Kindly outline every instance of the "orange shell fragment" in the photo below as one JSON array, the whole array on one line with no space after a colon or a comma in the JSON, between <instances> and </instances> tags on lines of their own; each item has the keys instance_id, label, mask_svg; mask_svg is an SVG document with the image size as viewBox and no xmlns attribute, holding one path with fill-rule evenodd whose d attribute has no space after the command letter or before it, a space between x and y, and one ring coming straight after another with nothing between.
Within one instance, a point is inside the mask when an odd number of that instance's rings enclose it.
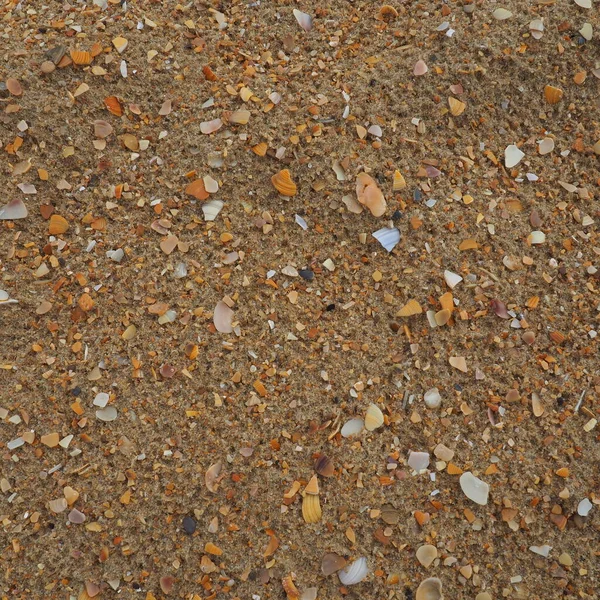
<instances>
[{"instance_id":1,"label":"orange shell fragment","mask_svg":"<svg viewBox=\"0 0 600 600\"><path fill-rule=\"evenodd\" d=\"M70 50L70 56L74 64L79 65L87 65L91 64L93 58L90 52L86 51L74 50Z\"/></svg>"},{"instance_id":2,"label":"orange shell fragment","mask_svg":"<svg viewBox=\"0 0 600 600\"><path fill-rule=\"evenodd\" d=\"M104 103L106 107L110 113L116 116L121 116L123 113L123 109L121 104L117 97L113 96L109 96L104 99Z\"/></svg>"},{"instance_id":3,"label":"orange shell fragment","mask_svg":"<svg viewBox=\"0 0 600 600\"><path fill-rule=\"evenodd\" d=\"M48 231L50 235L55 235L64 233L68 230L69 226L68 222L65 218L61 216L56 214L52 214L50 218Z\"/></svg>"},{"instance_id":4,"label":"orange shell fragment","mask_svg":"<svg viewBox=\"0 0 600 600\"><path fill-rule=\"evenodd\" d=\"M563 95L563 91L559 88L550 85L546 85L544 89L544 94L545 98L549 104L556 104L562 99Z\"/></svg>"},{"instance_id":5,"label":"orange shell fragment","mask_svg":"<svg viewBox=\"0 0 600 600\"><path fill-rule=\"evenodd\" d=\"M273 185L281 195L290 197L296 195L297 191L297 187L295 183L291 180L291 175L288 169L284 169L272 176L271 180Z\"/></svg>"},{"instance_id":6,"label":"orange shell fragment","mask_svg":"<svg viewBox=\"0 0 600 600\"><path fill-rule=\"evenodd\" d=\"M193 196L197 199L201 201L205 200L209 197L209 193L206 191L203 179L196 179L187 185L185 189L185 193Z\"/></svg>"}]
</instances>

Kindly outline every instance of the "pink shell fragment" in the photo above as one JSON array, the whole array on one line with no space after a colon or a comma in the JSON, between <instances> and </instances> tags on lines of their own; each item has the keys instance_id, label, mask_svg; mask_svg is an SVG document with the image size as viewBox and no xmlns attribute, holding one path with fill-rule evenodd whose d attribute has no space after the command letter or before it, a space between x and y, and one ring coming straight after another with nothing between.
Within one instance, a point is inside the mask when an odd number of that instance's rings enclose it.
<instances>
[{"instance_id":1,"label":"pink shell fragment","mask_svg":"<svg viewBox=\"0 0 600 600\"><path fill-rule=\"evenodd\" d=\"M413 72L415 76L421 76L427 73L428 71L428 67L425 62L421 59L419 60L418 60L414 66Z\"/></svg>"},{"instance_id":2,"label":"pink shell fragment","mask_svg":"<svg viewBox=\"0 0 600 600\"><path fill-rule=\"evenodd\" d=\"M222 126L222 120L219 118L213 120L200 123L200 129L203 134L210 134L215 132L219 130Z\"/></svg>"},{"instance_id":3,"label":"pink shell fragment","mask_svg":"<svg viewBox=\"0 0 600 600\"><path fill-rule=\"evenodd\" d=\"M507 319L511 318L504 303L501 301L494 299L490 301L492 309L498 317L503 319Z\"/></svg>"},{"instance_id":4,"label":"pink shell fragment","mask_svg":"<svg viewBox=\"0 0 600 600\"><path fill-rule=\"evenodd\" d=\"M234 313L232 309L223 301L219 301L216 306L214 311L213 320L216 330L222 333L230 333L233 331L232 324Z\"/></svg>"},{"instance_id":5,"label":"pink shell fragment","mask_svg":"<svg viewBox=\"0 0 600 600\"><path fill-rule=\"evenodd\" d=\"M0 220L13 220L25 218L29 215L25 205L21 199L16 199L11 201L0 209Z\"/></svg>"}]
</instances>

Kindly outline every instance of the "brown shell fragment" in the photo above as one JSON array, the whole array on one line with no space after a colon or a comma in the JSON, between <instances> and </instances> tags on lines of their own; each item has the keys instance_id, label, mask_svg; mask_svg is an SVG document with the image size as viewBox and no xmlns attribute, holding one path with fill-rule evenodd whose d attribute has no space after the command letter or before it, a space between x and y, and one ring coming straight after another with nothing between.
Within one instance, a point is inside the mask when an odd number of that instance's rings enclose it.
<instances>
[{"instance_id":1,"label":"brown shell fragment","mask_svg":"<svg viewBox=\"0 0 600 600\"><path fill-rule=\"evenodd\" d=\"M316 472L320 475L324 477L331 477L334 473L334 466L330 458L326 454L322 454L316 459L314 467Z\"/></svg>"},{"instance_id":2,"label":"brown shell fragment","mask_svg":"<svg viewBox=\"0 0 600 600\"><path fill-rule=\"evenodd\" d=\"M294 574L286 575L282 580L282 585L284 590L286 594L287 600L299 600L300 596L300 592L296 587L293 580L294 578Z\"/></svg>"},{"instance_id":3,"label":"brown shell fragment","mask_svg":"<svg viewBox=\"0 0 600 600\"><path fill-rule=\"evenodd\" d=\"M356 193L359 203L365 206L369 209L373 216L378 217L382 216L386 212L387 205L385 198L374 179L366 173L362 172L357 176Z\"/></svg>"},{"instance_id":4,"label":"brown shell fragment","mask_svg":"<svg viewBox=\"0 0 600 600\"><path fill-rule=\"evenodd\" d=\"M323 556L321 567L321 571L325 577L332 575L346 566L347 562L345 558L335 553L328 553Z\"/></svg>"},{"instance_id":5,"label":"brown shell fragment","mask_svg":"<svg viewBox=\"0 0 600 600\"><path fill-rule=\"evenodd\" d=\"M203 179L196 179L187 185L185 189L185 193L192 196L201 201L205 200L209 197L209 193L206 191L205 186Z\"/></svg>"},{"instance_id":6,"label":"brown shell fragment","mask_svg":"<svg viewBox=\"0 0 600 600\"><path fill-rule=\"evenodd\" d=\"M208 490L213 493L217 493L219 477L222 469L222 462L220 461L209 467L205 474L205 484Z\"/></svg>"},{"instance_id":7,"label":"brown shell fragment","mask_svg":"<svg viewBox=\"0 0 600 600\"><path fill-rule=\"evenodd\" d=\"M297 192L297 188L296 184L292 181L290 172L288 169L284 169L272 176L271 180L273 185L281 195L289 197L295 196Z\"/></svg>"}]
</instances>

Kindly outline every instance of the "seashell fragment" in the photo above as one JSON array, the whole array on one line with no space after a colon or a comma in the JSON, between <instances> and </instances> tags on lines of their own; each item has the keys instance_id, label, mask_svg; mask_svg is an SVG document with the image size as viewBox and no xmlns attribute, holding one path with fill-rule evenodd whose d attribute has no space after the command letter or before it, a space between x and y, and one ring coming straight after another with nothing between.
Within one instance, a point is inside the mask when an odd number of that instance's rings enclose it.
<instances>
[{"instance_id":1,"label":"seashell fragment","mask_svg":"<svg viewBox=\"0 0 600 600\"><path fill-rule=\"evenodd\" d=\"M512 12L506 9L502 8L498 8L492 12L493 15L496 20L502 21L508 19L512 16Z\"/></svg>"},{"instance_id":2,"label":"seashell fragment","mask_svg":"<svg viewBox=\"0 0 600 600\"><path fill-rule=\"evenodd\" d=\"M525 155L516 145L512 144L507 146L505 150L505 164L506 168L511 168L517 165L522 160Z\"/></svg>"},{"instance_id":3,"label":"seashell fragment","mask_svg":"<svg viewBox=\"0 0 600 600\"><path fill-rule=\"evenodd\" d=\"M466 108L466 104L459 100L453 97L448 97L448 101L450 112L453 116L459 116L464 112Z\"/></svg>"},{"instance_id":4,"label":"seashell fragment","mask_svg":"<svg viewBox=\"0 0 600 600\"><path fill-rule=\"evenodd\" d=\"M319 498L319 490L317 476L315 474L308 483L303 492L302 514L306 523L316 523L321 519L322 513Z\"/></svg>"},{"instance_id":5,"label":"seashell fragment","mask_svg":"<svg viewBox=\"0 0 600 600\"><path fill-rule=\"evenodd\" d=\"M434 317L437 326L443 326L448 323L451 317L451 311L448 309L443 309L435 314Z\"/></svg>"},{"instance_id":6,"label":"seashell fragment","mask_svg":"<svg viewBox=\"0 0 600 600\"><path fill-rule=\"evenodd\" d=\"M234 314L233 310L223 301L219 301L215 308L213 316L213 321L216 329L221 333L230 333L233 331L232 322Z\"/></svg>"},{"instance_id":7,"label":"seashell fragment","mask_svg":"<svg viewBox=\"0 0 600 600\"><path fill-rule=\"evenodd\" d=\"M196 179L188 184L185 189L185 193L192 196L201 201L205 200L209 197L209 193L207 191L205 187L204 181L201 179Z\"/></svg>"},{"instance_id":8,"label":"seashell fragment","mask_svg":"<svg viewBox=\"0 0 600 600\"><path fill-rule=\"evenodd\" d=\"M247 124L251 115L250 111L246 110L237 110L233 111L229 117L229 121L230 123L246 125Z\"/></svg>"},{"instance_id":9,"label":"seashell fragment","mask_svg":"<svg viewBox=\"0 0 600 600\"><path fill-rule=\"evenodd\" d=\"M398 17L398 12L393 6L386 4L381 7L378 14L378 20L391 20Z\"/></svg>"},{"instance_id":10,"label":"seashell fragment","mask_svg":"<svg viewBox=\"0 0 600 600\"><path fill-rule=\"evenodd\" d=\"M222 126L222 120L219 118L209 121L205 121L200 124L200 129L203 134L207 135L215 132L219 130Z\"/></svg>"},{"instance_id":11,"label":"seashell fragment","mask_svg":"<svg viewBox=\"0 0 600 600\"><path fill-rule=\"evenodd\" d=\"M325 454L321 454L316 460L314 466L315 471L320 475L324 477L329 477L333 476L334 472L334 467L333 463L329 457Z\"/></svg>"},{"instance_id":12,"label":"seashell fragment","mask_svg":"<svg viewBox=\"0 0 600 600\"><path fill-rule=\"evenodd\" d=\"M452 356L450 357L449 358L449 364L453 367L463 372L468 372L467 366L466 363L466 359L463 357L456 357Z\"/></svg>"},{"instance_id":13,"label":"seashell fragment","mask_svg":"<svg viewBox=\"0 0 600 600\"><path fill-rule=\"evenodd\" d=\"M396 316L401 317L407 317L422 313L423 312L422 308L419 303L415 299L411 299L399 310Z\"/></svg>"},{"instance_id":14,"label":"seashell fragment","mask_svg":"<svg viewBox=\"0 0 600 600\"><path fill-rule=\"evenodd\" d=\"M79 65L87 65L91 64L93 58L90 52L86 51L74 50L70 50L70 56L74 64Z\"/></svg>"},{"instance_id":15,"label":"seashell fragment","mask_svg":"<svg viewBox=\"0 0 600 600\"><path fill-rule=\"evenodd\" d=\"M214 221L223 208L224 204L221 200L210 200L202 205L202 209L204 216L205 221Z\"/></svg>"},{"instance_id":16,"label":"seashell fragment","mask_svg":"<svg viewBox=\"0 0 600 600\"><path fill-rule=\"evenodd\" d=\"M574 0L576 5L577 5L582 8L587 9L591 9L592 7L592 0Z\"/></svg>"},{"instance_id":17,"label":"seashell fragment","mask_svg":"<svg viewBox=\"0 0 600 600\"><path fill-rule=\"evenodd\" d=\"M544 89L544 95L546 100L549 104L553 105L557 103L562 99L563 95L563 91L559 88L550 85L546 85Z\"/></svg>"},{"instance_id":18,"label":"seashell fragment","mask_svg":"<svg viewBox=\"0 0 600 600\"><path fill-rule=\"evenodd\" d=\"M444 274L444 278L446 283L450 289L454 289L463 279L461 276L455 273L445 269Z\"/></svg>"},{"instance_id":19,"label":"seashell fragment","mask_svg":"<svg viewBox=\"0 0 600 600\"><path fill-rule=\"evenodd\" d=\"M297 192L297 188L296 184L292 181L290 172L288 169L284 169L272 176L271 180L273 185L281 195L289 197L295 196Z\"/></svg>"},{"instance_id":20,"label":"seashell fragment","mask_svg":"<svg viewBox=\"0 0 600 600\"><path fill-rule=\"evenodd\" d=\"M219 462L212 464L207 470L205 474L205 484L208 490L213 493L217 493L219 476L222 469L222 463L220 460Z\"/></svg>"},{"instance_id":21,"label":"seashell fragment","mask_svg":"<svg viewBox=\"0 0 600 600\"><path fill-rule=\"evenodd\" d=\"M391 252L395 246L399 243L400 239L400 231L396 227L392 228L383 228L378 230L371 235L378 240L383 247L389 252Z\"/></svg>"},{"instance_id":22,"label":"seashell fragment","mask_svg":"<svg viewBox=\"0 0 600 600\"><path fill-rule=\"evenodd\" d=\"M533 38L537 40L541 39L543 35L544 30L544 26L543 19L533 19L529 25L529 29Z\"/></svg>"},{"instance_id":23,"label":"seashell fragment","mask_svg":"<svg viewBox=\"0 0 600 600\"><path fill-rule=\"evenodd\" d=\"M211 194L217 193L219 189L219 183L209 175L205 175L203 179L204 187L206 191Z\"/></svg>"},{"instance_id":24,"label":"seashell fragment","mask_svg":"<svg viewBox=\"0 0 600 600\"><path fill-rule=\"evenodd\" d=\"M430 460L429 453L425 452L415 452L411 451L408 459L407 463L413 470L417 471L421 471L427 468L429 464Z\"/></svg>"},{"instance_id":25,"label":"seashell fragment","mask_svg":"<svg viewBox=\"0 0 600 600\"><path fill-rule=\"evenodd\" d=\"M67 508L67 500L64 498L57 498L59 499L52 500L47 503L51 511L57 514L64 512Z\"/></svg>"},{"instance_id":26,"label":"seashell fragment","mask_svg":"<svg viewBox=\"0 0 600 600\"><path fill-rule=\"evenodd\" d=\"M303 12L297 9L293 9L293 14L301 28L308 32L312 29L312 17L306 13Z\"/></svg>"},{"instance_id":27,"label":"seashell fragment","mask_svg":"<svg viewBox=\"0 0 600 600\"><path fill-rule=\"evenodd\" d=\"M437 387L433 387L424 394L424 401L427 407L432 409L437 408L441 405L441 396Z\"/></svg>"},{"instance_id":28,"label":"seashell fragment","mask_svg":"<svg viewBox=\"0 0 600 600\"><path fill-rule=\"evenodd\" d=\"M369 431L373 431L380 427L384 424L384 416L381 410L376 404L372 403L368 408L365 415L364 424L365 428Z\"/></svg>"},{"instance_id":29,"label":"seashell fragment","mask_svg":"<svg viewBox=\"0 0 600 600\"><path fill-rule=\"evenodd\" d=\"M366 173L362 172L357 176L356 193L359 203L366 206L371 212L373 216L378 217L382 216L386 212L387 204L383 194L376 184L375 180Z\"/></svg>"},{"instance_id":30,"label":"seashell fragment","mask_svg":"<svg viewBox=\"0 0 600 600\"><path fill-rule=\"evenodd\" d=\"M93 122L94 128L94 135L98 138L102 139L108 137L112 133L113 129L111 125L107 121L101 120L96 120Z\"/></svg>"},{"instance_id":31,"label":"seashell fragment","mask_svg":"<svg viewBox=\"0 0 600 600\"><path fill-rule=\"evenodd\" d=\"M114 96L109 96L104 99L104 104L108 111L112 114L116 116L122 116L123 112L122 106L118 98Z\"/></svg>"},{"instance_id":32,"label":"seashell fragment","mask_svg":"<svg viewBox=\"0 0 600 600\"><path fill-rule=\"evenodd\" d=\"M545 243L546 237L545 233L541 231L532 231L527 238L527 242L531 245L540 245Z\"/></svg>"},{"instance_id":33,"label":"seashell fragment","mask_svg":"<svg viewBox=\"0 0 600 600\"><path fill-rule=\"evenodd\" d=\"M259 156L265 156L268 149L268 144L265 142L260 142L251 148L254 153Z\"/></svg>"},{"instance_id":34,"label":"seashell fragment","mask_svg":"<svg viewBox=\"0 0 600 600\"><path fill-rule=\"evenodd\" d=\"M339 555L335 553L328 553L323 556L321 566L321 570L324 576L329 576L336 572L345 567L347 563L346 559Z\"/></svg>"},{"instance_id":35,"label":"seashell fragment","mask_svg":"<svg viewBox=\"0 0 600 600\"><path fill-rule=\"evenodd\" d=\"M578 515L583 517L587 517L591 511L593 507L592 502L587 498L585 498L580 501L578 505L577 510Z\"/></svg>"},{"instance_id":36,"label":"seashell fragment","mask_svg":"<svg viewBox=\"0 0 600 600\"><path fill-rule=\"evenodd\" d=\"M488 504L489 485L475 476L470 472L466 471L461 476L459 481L462 491L469 499L478 504L484 506Z\"/></svg>"},{"instance_id":37,"label":"seashell fragment","mask_svg":"<svg viewBox=\"0 0 600 600\"><path fill-rule=\"evenodd\" d=\"M539 546L531 546L530 545L529 550L534 553L544 557L544 558L548 558L549 554L552 549L552 546L550 546L546 544L547 545Z\"/></svg>"},{"instance_id":38,"label":"seashell fragment","mask_svg":"<svg viewBox=\"0 0 600 600\"><path fill-rule=\"evenodd\" d=\"M399 170L395 170L393 177L393 191L396 192L405 189L407 185L405 179Z\"/></svg>"},{"instance_id":39,"label":"seashell fragment","mask_svg":"<svg viewBox=\"0 0 600 600\"><path fill-rule=\"evenodd\" d=\"M428 578L421 582L416 592L415 600L443 600L442 587L442 583L440 579L436 578Z\"/></svg>"},{"instance_id":40,"label":"seashell fragment","mask_svg":"<svg viewBox=\"0 0 600 600\"><path fill-rule=\"evenodd\" d=\"M294 583L295 574L291 574L286 576L282 578L282 586L286 594L287 600L299 600L300 596L300 593Z\"/></svg>"},{"instance_id":41,"label":"seashell fragment","mask_svg":"<svg viewBox=\"0 0 600 600\"><path fill-rule=\"evenodd\" d=\"M357 584L364 580L368 574L368 568L367 559L364 557L360 557L352 563L348 565L342 570L338 574L339 579L342 584L348 586Z\"/></svg>"},{"instance_id":42,"label":"seashell fragment","mask_svg":"<svg viewBox=\"0 0 600 600\"><path fill-rule=\"evenodd\" d=\"M540 155L544 155L548 154L553 151L555 147L555 143L553 138L547 137L538 143L538 151Z\"/></svg>"},{"instance_id":43,"label":"seashell fragment","mask_svg":"<svg viewBox=\"0 0 600 600\"><path fill-rule=\"evenodd\" d=\"M69 224L67 220L63 217L54 213L50 218L48 232L52 235L57 235L65 233L69 228Z\"/></svg>"},{"instance_id":44,"label":"seashell fragment","mask_svg":"<svg viewBox=\"0 0 600 600\"><path fill-rule=\"evenodd\" d=\"M413 70L413 74L416 76L421 76L427 73L428 71L428 67L426 63L421 59L417 61L417 62L414 66Z\"/></svg>"},{"instance_id":45,"label":"seashell fragment","mask_svg":"<svg viewBox=\"0 0 600 600\"><path fill-rule=\"evenodd\" d=\"M426 544L419 547L416 552L416 557L423 567L428 568L433 562L437 557L438 552L436 547L432 545Z\"/></svg>"},{"instance_id":46,"label":"seashell fragment","mask_svg":"<svg viewBox=\"0 0 600 600\"><path fill-rule=\"evenodd\" d=\"M105 422L109 422L113 421L117 418L118 414L116 408L112 406L108 406L96 411L96 417L100 420Z\"/></svg>"},{"instance_id":47,"label":"seashell fragment","mask_svg":"<svg viewBox=\"0 0 600 600\"><path fill-rule=\"evenodd\" d=\"M342 437L347 438L361 433L364 427L364 421L359 418L355 418L346 422L342 428L340 434L341 432Z\"/></svg>"},{"instance_id":48,"label":"seashell fragment","mask_svg":"<svg viewBox=\"0 0 600 600\"><path fill-rule=\"evenodd\" d=\"M2 207L0 209L0 220L13 220L25 218L29 215L25 203L20 199L18 198L11 201Z\"/></svg>"},{"instance_id":49,"label":"seashell fragment","mask_svg":"<svg viewBox=\"0 0 600 600\"><path fill-rule=\"evenodd\" d=\"M354 214L360 214L363 212L363 208L353 196L349 195L342 196L342 202L345 204L348 211Z\"/></svg>"}]
</instances>

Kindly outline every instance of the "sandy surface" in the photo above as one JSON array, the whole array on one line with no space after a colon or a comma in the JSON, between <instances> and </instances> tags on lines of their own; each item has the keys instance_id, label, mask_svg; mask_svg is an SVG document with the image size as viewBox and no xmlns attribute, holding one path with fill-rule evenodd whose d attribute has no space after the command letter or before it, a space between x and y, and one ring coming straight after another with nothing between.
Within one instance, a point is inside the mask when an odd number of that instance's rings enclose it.
<instances>
[{"instance_id":1,"label":"sandy surface","mask_svg":"<svg viewBox=\"0 0 600 600\"><path fill-rule=\"evenodd\" d=\"M0 393L2 598L107 598L414 599L422 579L439 577L446 600L599 598L600 509L599 376L600 170L600 5L573 1L396 2L381 14L377 2L111 3L104 9L91 3L5 2L0 10L2 61L0 69L0 208L11 201L0 227ZM322 559L331 552L351 562L365 556L369 573L357 585L343 585L337 574L322 575ZM366 171L387 202L381 218L356 202L356 178ZM490 486L486 504L475 504L460 488L464 471ZM318 476L318 501L304 492L320 455L330 458L333 472ZM280 196L270 178L286 168L297 188L293 196ZM341 427L368 412L372 429L343 438ZM371 234L383 228L401 239L389 254ZM410 452L428 452L429 466L417 473L408 464ZM437 387L442 405L428 409L423 394ZM292 12L295 7L313 18L304 31ZM542 39L531 37L530 22L543 18ZM509 156L525 154L517 165L506 167L505 148ZM217 131L204 134L213 119L222 119ZM428 72L413 74L420 59Z\"/></svg>"}]
</instances>

